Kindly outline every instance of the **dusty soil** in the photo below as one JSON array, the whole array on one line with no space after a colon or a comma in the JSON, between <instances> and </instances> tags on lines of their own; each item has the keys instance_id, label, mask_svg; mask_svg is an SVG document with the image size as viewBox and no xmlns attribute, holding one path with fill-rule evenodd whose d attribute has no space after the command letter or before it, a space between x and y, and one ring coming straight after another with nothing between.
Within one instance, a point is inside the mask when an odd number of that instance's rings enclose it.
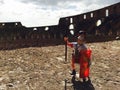
<instances>
[{"instance_id":1,"label":"dusty soil","mask_svg":"<svg viewBox=\"0 0 120 90\"><path fill-rule=\"evenodd\" d=\"M71 70L70 65L70 61L72 49L68 48L68 59L67 63L65 63L64 56L64 45L57 45L59 46L39 47L32 47L20 49L0 51L0 90L64 90L64 81L65 79L69 79L71 78L69 72ZM91 81L95 89L96 90L120 90L120 41L115 40L115 41L104 42L98 43L90 43L86 45L92 49L92 62L90 75L91 79Z\"/></svg>"}]
</instances>

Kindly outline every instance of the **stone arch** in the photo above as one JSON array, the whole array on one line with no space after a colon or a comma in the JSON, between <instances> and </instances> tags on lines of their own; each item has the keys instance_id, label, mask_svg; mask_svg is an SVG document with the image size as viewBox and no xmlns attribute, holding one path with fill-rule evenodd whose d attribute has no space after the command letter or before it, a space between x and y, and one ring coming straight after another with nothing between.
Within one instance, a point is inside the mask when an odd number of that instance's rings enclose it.
<instances>
[{"instance_id":1,"label":"stone arch","mask_svg":"<svg viewBox=\"0 0 120 90\"><path fill-rule=\"evenodd\" d=\"M73 18L70 18L70 22L72 25L73 21Z\"/></svg>"},{"instance_id":2,"label":"stone arch","mask_svg":"<svg viewBox=\"0 0 120 90\"><path fill-rule=\"evenodd\" d=\"M91 12L90 17L93 18L94 16L93 12L92 14Z\"/></svg>"},{"instance_id":3,"label":"stone arch","mask_svg":"<svg viewBox=\"0 0 120 90\"><path fill-rule=\"evenodd\" d=\"M74 24L70 24L69 26L70 34L73 35L74 35Z\"/></svg>"},{"instance_id":4,"label":"stone arch","mask_svg":"<svg viewBox=\"0 0 120 90\"><path fill-rule=\"evenodd\" d=\"M49 29L49 27L45 27L45 29L43 30L48 31Z\"/></svg>"},{"instance_id":5,"label":"stone arch","mask_svg":"<svg viewBox=\"0 0 120 90\"><path fill-rule=\"evenodd\" d=\"M105 13L106 17L110 16L109 15L109 10L107 8Z\"/></svg>"},{"instance_id":6,"label":"stone arch","mask_svg":"<svg viewBox=\"0 0 120 90\"><path fill-rule=\"evenodd\" d=\"M102 20L100 18L98 21L97 19L96 25L97 27L101 25L102 24Z\"/></svg>"},{"instance_id":7,"label":"stone arch","mask_svg":"<svg viewBox=\"0 0 120 90\"><path fill-rule=\"evenodd\" d=\"M87 14L83 15L83 18L86 19L86 15Z\"/></svg>"}]
</instances>

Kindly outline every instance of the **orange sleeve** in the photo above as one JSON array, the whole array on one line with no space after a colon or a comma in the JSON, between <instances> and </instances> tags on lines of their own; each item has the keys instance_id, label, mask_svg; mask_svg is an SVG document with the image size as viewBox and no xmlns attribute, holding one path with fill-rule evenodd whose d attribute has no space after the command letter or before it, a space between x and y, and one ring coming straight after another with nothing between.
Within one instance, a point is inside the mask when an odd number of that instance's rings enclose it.
<instances>
[{"instance_id":1,"label":"orange sleeve","mask_svg":"<svg viewBox=\"0 0 120 90\"><path fill-rule=\"evenodd\" d=\"M86 53L87 57L90 59L91 58L91 54L92 52L89 48Z\"/></svg>"},{"instance_id":2,"label":"orange sleeve","mask_svg":"<svg viewBox=\"0 0 120 90\"><path fill-rule=\"evenodd\" d=\"M67 43L67 45L71 47L72 48L73 48L73 44L71 43Z\"/></svg>"}]
</instances>

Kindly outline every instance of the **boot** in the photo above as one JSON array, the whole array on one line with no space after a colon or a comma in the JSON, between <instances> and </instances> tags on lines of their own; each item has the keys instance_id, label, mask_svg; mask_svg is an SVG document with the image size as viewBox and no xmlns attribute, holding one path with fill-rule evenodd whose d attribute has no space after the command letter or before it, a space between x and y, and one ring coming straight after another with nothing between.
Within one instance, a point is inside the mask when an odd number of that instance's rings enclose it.
<instances>
[{"instance_id":1,"label":"boot","mask_svg":"<svg viewBox=\"0 0 120 90\"><path fill-rule=\"evenodd\" d=\"M73 69L71 75L76 75L76 73L75 69Z\"/></svg>"}]
</instances>

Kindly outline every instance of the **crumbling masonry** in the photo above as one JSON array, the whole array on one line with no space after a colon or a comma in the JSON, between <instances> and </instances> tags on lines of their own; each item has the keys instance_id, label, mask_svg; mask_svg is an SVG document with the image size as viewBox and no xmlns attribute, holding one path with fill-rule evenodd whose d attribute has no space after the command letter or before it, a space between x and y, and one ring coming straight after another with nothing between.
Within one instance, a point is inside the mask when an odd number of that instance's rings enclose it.
<instances>
[{"instance_id":1,"label":"crumbling masonry","mask_svg":"<svg viewBox=\"0 0 120 90\"><path fill-rule=\"evenodd\" d=\"M0 49L10 49L27 47L53 45L63 44L63 37L67 35L69 38L73 38L74 41L74 38L77 34L79 30L85 30L87 33L87 42L93 42L102 41L113 40L120 36L120 3L118 3L101 9L85 13L78 15L61 18L60 18L59 23L60 24L51 26L33 27L29 27L21 26L23 25L19 22L6 22L0 23Z\"/></svg>"}]
</instances>

